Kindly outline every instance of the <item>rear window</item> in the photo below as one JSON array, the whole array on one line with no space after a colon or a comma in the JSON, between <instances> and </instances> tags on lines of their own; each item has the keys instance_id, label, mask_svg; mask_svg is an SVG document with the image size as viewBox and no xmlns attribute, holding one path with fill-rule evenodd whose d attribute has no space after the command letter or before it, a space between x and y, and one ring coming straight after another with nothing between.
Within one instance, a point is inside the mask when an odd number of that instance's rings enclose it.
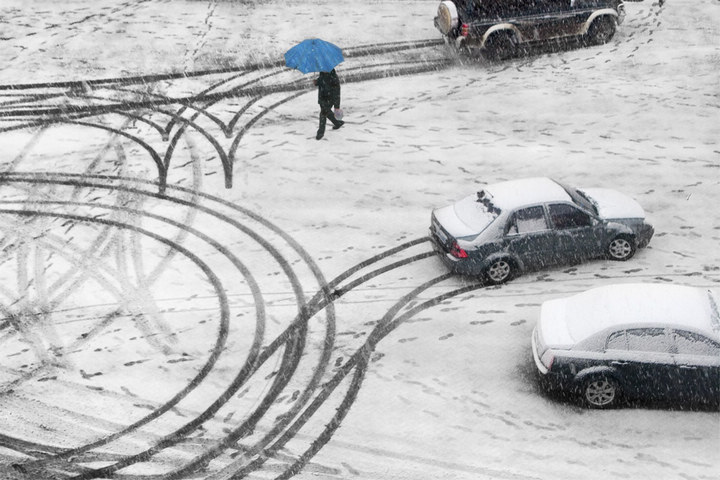
<instances>
[{"instance_id":1,"label":"rear window","mask_svg":"<svg viewBox=\"0 0 720 480\"><path fill-rule=\"evenodd\" d=\"M720 357L720 345L713 341L701 335L691 332L679 330L675 330L673 333L673 337L678 355L679 354L715 356Z\"/></svg>"},{"instance_id":2,"label":"rear window","mask_svg":"<svg viewBox=\"0 0 720 480\"><path fill-rule=\"evenodd\" d=\"M495 207L490 200L490 199L484 196L483 191L475 195L471 195L457 202L454 206L457 217L466 225L478 233L482 232L486 228L498 217L501 212L499 208Z\"/></svg>"}]
</instances>

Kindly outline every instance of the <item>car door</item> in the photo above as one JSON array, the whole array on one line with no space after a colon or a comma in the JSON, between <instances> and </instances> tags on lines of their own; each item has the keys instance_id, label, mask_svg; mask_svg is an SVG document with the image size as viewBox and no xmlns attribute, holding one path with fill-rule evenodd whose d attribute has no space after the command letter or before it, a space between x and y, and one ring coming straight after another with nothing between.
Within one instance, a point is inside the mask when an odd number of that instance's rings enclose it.
<instances>
[{"instance_id":1,"label":"car door","mask_svg":"<svg viewBox=\"0 0 720 480\"><path fill-rule=\"evenodd\" d=\"M720 344L705 336L697 333L684 330L674 329L671 334L674 345L675 353L674 358L677 370L677 381L678 396L689 400L714 401L720 400Z\"/></svg>"},{"instance_id":2,"label":"car door","mask_svg":"<svg viewBox=\"0 0 720 480\"><path fill-rule=\"evenodd\" d=\"M617 372L624 390L630 395L653 399L666 398L667 387L676 380L676 368L671 349L671 341L665 328L656 327L626 329L615 332L608 337L606 348L606 358L609 365Z\"/></svg>"},{"instance_id":3,"label":"car door","mask_svg":"<svg viewBox=\"0 0 720 480\"><path fill-rule=\"evenodd\" d=\"M505 231L505 241L507 245L507 250L520 258L527 268L538 268L556 263L556 259L554 254L556 242L553 231L549 227L543 205L537 205L516 210L509 218Z\"/></svg>"},{"instance_id":4,"label":"car door","mask_svg":"<svg viewBox=\"0 0 720 480\"><path fill-rule=\"evenodd\" d=\"M562 262L573 263L589 258L599 257L602 253L602 227L600 222L595 221L591 215L572 205L565 203L548 204L548 210L551 224L557 238L557 254Z\"/></svg>"}]
</instances>

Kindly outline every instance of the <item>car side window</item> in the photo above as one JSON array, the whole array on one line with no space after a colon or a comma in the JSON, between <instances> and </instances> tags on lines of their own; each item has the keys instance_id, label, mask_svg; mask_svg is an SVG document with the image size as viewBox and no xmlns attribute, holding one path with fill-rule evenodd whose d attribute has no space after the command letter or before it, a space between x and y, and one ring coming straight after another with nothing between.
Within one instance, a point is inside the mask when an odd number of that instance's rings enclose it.
<instances>
[{"instance_id":1,"label":"car side window","mask_svg":"<svg viewBox=\"0 0 720 480\"><path fill-rule=\"evenodd\" d=\"M671 353L671 344L663 328L640 328L638 329L630 329L626 330L628 346L628 350L635 351L648 352Z\"/></svg>"},{"instance_id":2,"label":"car side window","mask_svg":"<svg viewBox=\"0 0 720 480\"><path fill-rule=\"evenodd\" d=\"M621 330L613 333L608 337L606 345L606 350L628 350L628 345L627 336L625 330Z\"/></svg>"},{"instance_id":3,"label":"car side window","mask_svg":"<svg viewBox=\"0 0 720 480\"><path fill-rule=\"evenodd\" d=\"M700 355L715 356L720 356L720 344L717 343L706 337L692 332L679 330L674 330L672 335L678 354Z\"/></svg>"},{"instance_id":4,"label":"car side window","mask_svg":"<svg viewBox=\"0 0 720 480\"><path fill-rule=\"evenodd\" d=\"M549 211L552 224L555 229L567 229L591 226L592 222L591 217L586 213L568 204L551 204L549 207Z\"/></svg>"},{"instance_id":5,"label":"car side window","mask_svg":"<svg viewBox=\"0 0 720 480\"><path fill-rule=\"evenodd\" d=\"M548 230L547 222L544 214L544 210L542 206L534 206L523 209L517 210L513 215L508 224L507 233L511 235L516 234L521 234Z\"/></svg>"}]
</instances>

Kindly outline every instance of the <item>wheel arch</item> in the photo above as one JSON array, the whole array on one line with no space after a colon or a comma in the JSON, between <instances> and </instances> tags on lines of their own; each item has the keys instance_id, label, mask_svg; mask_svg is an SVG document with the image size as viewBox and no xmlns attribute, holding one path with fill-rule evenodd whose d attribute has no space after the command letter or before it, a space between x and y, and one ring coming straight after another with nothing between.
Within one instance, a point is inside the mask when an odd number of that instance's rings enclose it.
<instances>
[{"instance_id":1,"label":"wheel arch","mask_svg":"<svg viewBox=\"0 0 720 480\"><path fill-rule=\"evenodd\" d=\"M488 267L497 260L502 259L508 259L513 265L516 268L520 271L525 271L524 264L518 256L510 252L506 251L500 251L489 255L486 257L483 263L483 270Z\"/></svg>"},{"instance_id":2,"label":"wheel arch","mask_svg":"<svg viewBox=\"0 0 720 480\"><path fill-rule=\"evenodd\" d=\"M509 33L514 36L515 36L519 43L523 42L523 37L518 28L514 25L510 23L500 23L492 26L483 34L481 48L485 48L486 42L492 35L497 34L505 34Z\"/></svg>"},{"instance_id":3,"label":"wheel arch","mask_svg":"<svg viewBox=\"0 0 720 480\"><path fill-rule=\"evenodd\" d=\"M637 244L637 235L635 231L630 227L622 223L610 221L607 225L607 239L606 244L607 244L619 236L628 236L633 238Z\"/></svg>"},{"instance_id":4,"label":"wheel arch","mask_svg":"<svg viewBox=\"0 0 720 480\"><path fill-rule=\"evenodd\" d=\"M614 379L621 385L623 384L622 377L617 370L609 366L600 365L586 368L577 373L574 379L574 384L578 387L582 386L585 381L594 377L604 375Z\"/></svg>"},{"instance_id":5,"label":"wheel arch","mask_svg":"<svg viewBox=\"0 0 720 480\"><path fill-rule=\"evenodd\" d=\"M605 8L593 12L589 17L584 24L580 34L584 35L588 33L591 25L595 20L601 17L607 16L612 17L617 26L619 23L619 16L616 10L609 8Z\"/></svg>"}]
</instances>

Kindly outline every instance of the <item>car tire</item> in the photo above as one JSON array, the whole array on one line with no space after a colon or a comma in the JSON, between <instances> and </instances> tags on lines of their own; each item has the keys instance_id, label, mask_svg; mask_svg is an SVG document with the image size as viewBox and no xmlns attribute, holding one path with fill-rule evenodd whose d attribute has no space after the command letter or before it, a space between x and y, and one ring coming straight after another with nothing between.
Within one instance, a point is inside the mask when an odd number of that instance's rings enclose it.
<instances>
[{"instance_id":1,"label":"car tire","mask_svg":"<svg viewBox=\"0 0 720 480\"><path fill-rule=\"evenodd\" d=\"M635 241L632 237L625 235L621 235L614 238L608 245L606 250L607 256L609 259L617 261L626 261L634 256L636 249Z\"/></svg>"},{"instance_id":2,"label":"car tire","mask_svg":"<svg viewBox=\"0 0 720 480\"><path fill-rule=\"evenodd\" d=\"M483 53L486 59L493 61L498 61L507 59L515 56L518 52L518 43L514 35L508 32L499 32L491 35L485 42L483 48Z\"/></svg>"},{"instance_id":3,"label":"car tire","mask_svg":"<svg viewBox=\"0 0 720 480\"><path fill-rule=\"evenodd\" d=\"M596 409L611 408L617 406L621 393L618 382L610 376L602 375L596 375L589 378L583 382L582 393L583 402L587 407Z\"/></svg>"},{"instance_id":4,"label":"car tire","mask_svg":"<svg viewBox=\"0 0 720 480\"><path fill-rule=\"evenodd\" d=\"M507 258L501 258L492 262L484 271L483 276L485 281L493 285L498 285L504 283L513 278L515 274L516 269L513 262Z\"/></svg>"},{"instance_id":5,"label":"car tire","mask_svg":"<svg viewBox=\"0 0 720 480\"><path fill-rule=\"evenodd\" d=\"M610 41L616 32L616 22L614 18L608 15L604 15L595 19L590 26L588 30L586 43L589 45L601 45Z\"/></svg>"}]
</instances>

